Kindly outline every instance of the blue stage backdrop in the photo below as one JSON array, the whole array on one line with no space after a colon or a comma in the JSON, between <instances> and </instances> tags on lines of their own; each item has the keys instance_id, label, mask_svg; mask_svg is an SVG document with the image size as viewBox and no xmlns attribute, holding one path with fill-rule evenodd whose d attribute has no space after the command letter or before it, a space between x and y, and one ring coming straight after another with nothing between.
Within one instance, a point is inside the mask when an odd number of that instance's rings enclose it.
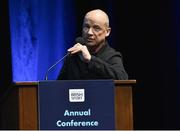
<instances>
[{"instance_id":1,"label":"blue stage backdrop","mask_svg":"<svg viewBox=\"0 0 180 131\"><path fill-rule=\"evenodd\" d=\"M12 55L13 81L28 81L43 80L45 76L47 69L62 57L66 54L66 50L72 45L75 38L76 26L75 14L72 14L76 12L73 10L73 1L69 0L13 0L9 0L10 20L11 39ZM62 65L62 63L54 68L49 74L49 79L56 79Z\"/></svg>"}]
</instances>

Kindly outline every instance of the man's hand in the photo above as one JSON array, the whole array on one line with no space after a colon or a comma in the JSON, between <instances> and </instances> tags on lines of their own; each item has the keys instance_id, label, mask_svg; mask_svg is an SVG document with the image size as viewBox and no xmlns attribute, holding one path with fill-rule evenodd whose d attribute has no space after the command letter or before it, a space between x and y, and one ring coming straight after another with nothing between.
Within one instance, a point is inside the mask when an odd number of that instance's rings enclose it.
<instances>
[{"instance_id":1,"label":"man's hand","mask_svg":"<svg viewBox=\"0 0 180 131\"><path fill-rule=\"evenodd\" d=\"M86 46L84 45L80 45L82 44L78 43L76 44L72 47L68 49L68 53L69 51L72 55L73 54L80 52L82 53L83 61L88 62L91 60L91 56Z\"/></svg>"}]
</instances>

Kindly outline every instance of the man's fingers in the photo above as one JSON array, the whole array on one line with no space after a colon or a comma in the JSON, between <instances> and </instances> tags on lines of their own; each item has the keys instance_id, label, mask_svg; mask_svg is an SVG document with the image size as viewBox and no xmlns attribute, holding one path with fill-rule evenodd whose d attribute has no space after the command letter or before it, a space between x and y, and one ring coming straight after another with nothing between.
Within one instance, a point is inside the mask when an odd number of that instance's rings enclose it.
<instances>
[{"instance_id":1,"label":"man's fingers","mask_svg":"<svg viewBox=\"0 0 180 131\"><path fill-rule=\"evenodd\" d=\"M81 51L83 46L82 45L78 43L79 44L76 44L72 47L68 49L68 52L74 53L73 54L78 52Z\"/></svg>"},{"instance_id":2,"label":"man's fingers","mask_svg":"<svg viewBox=\"0 0 180 131\"><path fill-rule=\"evenodd\" d=\"M79 50L73 50L75 51L70 51L71 54L74 54L81 51Z\"/></svg>"}]
</instances>

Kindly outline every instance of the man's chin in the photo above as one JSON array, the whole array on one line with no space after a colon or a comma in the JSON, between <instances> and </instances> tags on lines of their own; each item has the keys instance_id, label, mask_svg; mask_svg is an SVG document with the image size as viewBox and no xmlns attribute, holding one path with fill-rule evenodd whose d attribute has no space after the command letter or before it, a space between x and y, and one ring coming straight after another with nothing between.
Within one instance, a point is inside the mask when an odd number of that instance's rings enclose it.
<instances>
[{"instance_id":1,"label":"man's chin","mask_svg":"<svg viewBox=\"0 0 180 131\"><path fill-rule=\"evenodd\" d=\"M87 42L86 45L89 46L94 46L96 44L92 42Z\"/></svg>"}]
</instances>

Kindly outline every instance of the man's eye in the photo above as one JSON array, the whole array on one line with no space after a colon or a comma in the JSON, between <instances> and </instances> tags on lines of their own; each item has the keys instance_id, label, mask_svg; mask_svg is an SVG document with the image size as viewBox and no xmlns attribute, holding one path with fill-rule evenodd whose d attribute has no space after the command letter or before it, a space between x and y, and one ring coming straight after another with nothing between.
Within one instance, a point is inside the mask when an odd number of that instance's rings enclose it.
<instances>
[{"instance_id":1,"label":"man's eye","mask_svg":"<svg viewBox=\"0 0 180 131\"><path fill-rule=\"evenodd\" d=\"M96 27L92 28L96 31L100 31L102 29L98 27Z\"/></svg>"}]
</instances>

